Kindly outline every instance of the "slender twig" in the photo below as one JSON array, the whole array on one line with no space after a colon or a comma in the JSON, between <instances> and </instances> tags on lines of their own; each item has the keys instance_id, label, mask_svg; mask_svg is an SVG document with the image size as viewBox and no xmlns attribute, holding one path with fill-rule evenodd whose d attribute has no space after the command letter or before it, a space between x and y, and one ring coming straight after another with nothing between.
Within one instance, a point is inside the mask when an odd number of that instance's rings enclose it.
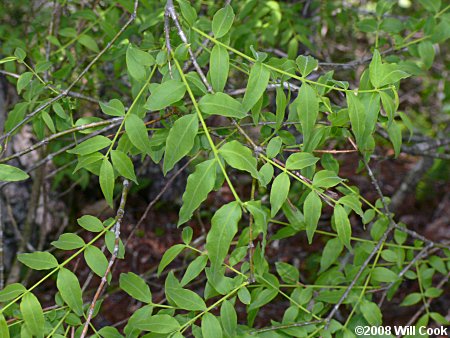
<instances>
[{"instance_id":1,"label":"slender twig","mask_svg":"<svg viewBox=\"0 0 450 338\"><path fill-rule=\"evenodd\" d=\"M378 241L376 245L361 266L349 285L339 300L335 305L332 310L329 314L326 319L326 323L325 327L327 328L330 322L344 301L346 299L357 282L359 278L368 265L371 260L380 249L386 240L391 231L395 228L395 223L392 219L392 216L389 211L383 195L376 179L371 169L368 165L367 161L364 160L364 163L374 186L376 190L380 196L386 215L389 218L390 222L388 227Z\"/></svg>"},{"instance_id":2,"label":"slender twig","mask_svg":"<svg viewBox=\"0 0 450 338\"><path fill-rule=\"evenodd\" d=\"M28 209L23 227L22 234L22 240L19 244L16 254L22 253L26 250L26 245L32 237L34 228L34 222L39 200L41 193L41 187L43 180L44 170L38 170L34 178L31 190L31 194L28 206L27 205ZM14 262L11 267L7 280L7 284L11 284L19 281L20 275L20 263L17 259L17 254Z\"/></svg>"},{"instance_id":3,"label":"slender twig","mask_svg":"<svg viewBox=\"0 0 450 338\"><path fill-rule=\"evenodd\" d=\"M172 53L170 38L170 15L168 7L171 6L173 7L173 2L174 1L170 0L166 2L166 8L164 14L164 25L165 41L167 50L168 58L168 65L170 77L173 78L172 66L170 60Z\"/></svg>"},{"instance_id":4,"label":"slender twig","mask_svg":"<svg viewBox=\"0 0 450 338\"><path fill-rule=\"evenodd\" d=\"M135 0L134 6L134 10L127 22L126 22L116 34L98 54L94 58L82 71L72 82L68 87L59 94L45 103L43 104L33 111L25 116L22 120L9 131L0 137L0 142L9 137L19 128L39 113L55 102L68 95L70 91L84 76L90 69L100 58L104 54L111 48L114 43L130 24L135 20L137 12L138 0Z\"/></svg>"},{"instance_id":5,"label":"slender twig","mask_svg":"<svg viewBox=\"0 0 450 338\"><path fill-rule=\"evenodd\" d=\"M4 286L4 260L4 232L3 211L3 199L1 195L0 196L0 290L3 290Z\"/></svg>"},{"instance_id":6,"label":"slender twig","mask_svg":"<svg viewBox=\"0 0 450 338\"><path fill-rule=\"evenodd\" d=\"M437 298L434 298L430 297L426 302L410 319L405 325L406 326L410 326L414 323L416 322L419 317L430 305L432 301L436 299ZM441 289L448 281L450 277L450 272L448 272L446 276L436 285L436 288ZM397 338L401 337L402 336L398 335Z\"/></svg>"},{"instance_id":7,"label":"slender twig","mask_svg":"<svg viewBox=\"0 0 450 338\"><path fill-rule=\"evenodd\" d=\"M99 100L89 96L73 91L69 91L67 95L69 97L71 97L85 100L94 103L98 104ZM18 79L20 76L20 74L18 74L2 70L0 70L0 74L1 74ZM58 89L48 84L47 83L47 87L51 89L51 90L58 91Z\"/></svg>"},{"instance_id":8,"label":"slender twig","mask_svg":"<svg viewBox=\"0 0 450 338\"><path fill-rule=\"evenodd\" d=\"M296 327L303 327L305 326L318 324L324 322L319 320L315 320L315 321L304 322L288 324L284 325L277 325L263 328L255 330L250 333L252 335L259 333L268 332L270 331L281 330Z\"/></svg>"},{"instance_id":9,"label":"slender twig","mask_svg":"<svg viewBox=\"0 0 450 338\"><path fill-rule=\"evenodd\" d=\"M43 165L48 162L51 161L57 156L76 146L78 144L86 140L95 136L103 133L117 126L122 120L117 120L112 123L108 126L102 129L89 134L82 138L77 141L79 142L74 142L64 147L55 152L48 155L46 157L39 161L33 166L24 172L29 173ZM2 182L0 185L0 191L7 185L15 182Z\"/></svg>"},{"instance_id":10,"label":"slender twig","mask_svg":"<svg viewBox=\"0 0 450 338\"><path fill-rule=\"evenodd\" d=\"M0 164L22 156L23 155L35 150L47 144L51 141L58 138L71 133L82 131L86 129L97 127L105 125L116 124L124 118L118 117L107 120L86 124L82 125L69 129L60 132L52 135L42 140L28 148L18 152L10 156L0 159Z\"/></svg>"},{"instance_id":11,"label":"slender twig","mask_svg":"<svg viewBox=\"0 0 450 338\"><path fill-rule=\"evenodd\" d=\"M137 223L134 225L127 239L124 244L126 245L131 238L139 227L145 220L150 210L163 195L173 183L176 177L178 177L200 153L198 153L194 156L176 172L169 179L164 186L157 195L147 206L144 212Z\"/></svg>"},{"instance_id":12,"label":"slender twig","mask_svg":"<svg viewBox=\"0 0 450 338\"><path fill-rule=\"evenodd\" d=\"M167 0L166 11L171 18L174 22L177 29L179 35L183 43L185 43L188 48L188 52L193 65L209 92L213 93L213 90L202 70L199 65L193 52L191 48L188 40L179 22L177 14L172 0ZM166 38L167 40L167 35Z\"/></svg>"},{"instance_id":13,"label":"slender twig","mask_svg":"<svg viewBox=\"0 0 450 338\"><path fill-rule=\"evenodd\" d=\"M54 0L53 2L53 6L52 15L49 26L47 36L50 37L53 35L55 22L56 15L58 8L58 1ZM51 43L50 39L47 39L45 50L46 50L45 57L47 62L49 62L50 58L51 47ZM44 80L48 82L48 71L47 69L44 73Z\"/></svg>"},{"instance_id":14,"label":"slender twig","mask_svg":"<svg viewBox=\"0 0 450 338\"><path fill-rule=\"evenodd\" d=\"M125 179L123 182L123 186L122 195L119 207L116 215L115 224L111 231L113 231L115 235L115 239L114 248L106 270L103 276L91 303L88 312L87 318L80 338L84 338L86 336L88 328L94 312L95 306L98 300L102 293L104 287L107 282L107 278L117 257L119 252L120 234L120 230L121 224L124 214L124 210L126 202L129 189L129 182Z\"/></svg>"},{"instance_id":15,"label":"slender twig","mask_svg":"<svg viewBox=\"0 0 450 338\"><path fill-rule=\"evenodd\" d=\"M409 263L405 266L397 276L398 280L408 271L409 271L412 266L417 262L423 258L430 255L431 254L436 251L440 249L438 248L434 248L433 250L429 250L433 247L433 244L431 243L425 246ZM378 301L378 306L381 307L384 301L389 290L394 286L396 282L395 281L390 283L384 288L384 291L379 302Z\"/></svg>"}]
</instances>

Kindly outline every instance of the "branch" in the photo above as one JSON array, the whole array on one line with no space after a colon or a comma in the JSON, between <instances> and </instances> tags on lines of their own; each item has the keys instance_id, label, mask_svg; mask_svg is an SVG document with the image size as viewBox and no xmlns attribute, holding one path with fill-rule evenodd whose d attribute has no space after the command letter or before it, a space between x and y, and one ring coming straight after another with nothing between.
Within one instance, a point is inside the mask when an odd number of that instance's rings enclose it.
<instances>
[{"instance_id":1,"label":"branch","mask_svg":"<svg viewBox=\"0 0 450 338\"><path fill-rule=\"evenodd\" d=\"M114 249L110 259L106 270L103 276L91 303L88 311L88 315L80 338L84 338L86 336L89 325L93 316L95 306L102 292L104 287L107 282L107 277L110 272L119 252L120 234L120 230L121 224L124 214L124 210L126 202L129 189L129 182L125 179L123 182L123 187L121 200L116 216L115 224L111 231L113 231L115 235Z\"/></svg>"},{"instance_id":2,"label":"branch","mask_svg":"<svg viewBox=\"0 0 450 338\"><path fill-rule=\"evenodd\" d=\"M429 298L425 304L414 314L405 326L411 326L419 317L423 312L427 308L429 307L431 303L435 298ZM441 288L447 283L450 277L450 271L436 286L436 288L440 289ZM396 337L398 338L402 337L400 335Z\"/></svg>"},{"instance_id":3,"label":"branch","mask_svg":"<svg viewBox=\"0 0 450 338\"><path fill-rule=\"evenodd\" d=\"M207 79L199 65L193 52L191 48L187 38L179 22L172 0L167 0L166 9L166 15L170 16L174 22L177 29L179 35L183 43L185 43L188 48L188 52L193 65L205 85L210 93L214 92L213 91L212 87L209 83ZM166 41L168 38L168 34L166 31Z\"/></svg>"},{"instance_id":4,"label":"branch","mask_svg":"<svg viewBox=\"0 0 450 338\"><path fill-rule=\"evenodd\" d=\"M147 205L146 209L141 217L134 227L132 229L127 239L124 244L126 247L126 245L136 231L146 218L150 210L174 182L175 178L181 174L188 166L193 160L197 158L200 153L198 153L194 156L184 165L175 173L172 176L167 182L154 199Z\"/></svg>"},{"instance_id":5,"label":"branch","mask_svg":"<svg viewBox=\"0 0 450 338\"><path fill-rule=\"evenodd\" d=\"M325 328L327 328L330 322L333 318L336 313L355 285L357 281L371 260L380 249L386 240L391 231L395 228L395 224L389 211L383 195L376 179L371 169L368 165L367 161L364 160L364 163L374 186L379 194L385 210L386 216L389 218L390 222L389 226L378 241L376 245L369 255L363 263L357 273L354 277L342 296L329 314L326 319L326 324Z\"/></svg>"},{"instance_id":6,"label":"branch","mask_svg":"<svg viewBox=\"0 0 450 338\"><path fill-rule=\"evenodd\" d=\"M107 44L94 58L75 79L66 89L56 96L50 100L40 106L32 112L26 115L24 119L22 120L15 126L9 131L0 137L0 142L9 137L19 128L26 123L40 112L55 102L59 100L64 97L68 96L70 91L83 77L98 60L104 54L111 48L114 43L130 24L135 20L137 11L138 1L139 0L135 0L134 6L134 10L127 22L122 27L119 31Z\"/></svg>"},{"instance_id":7,"label":"branch","mask_svg":"<svg viewBox=\"0 0 450 338\"><path fill-rule=\"evenodd\" d=\"M41 166L50 161L55 157L59 155L72 148L78 144L92 137L103 133L117 126L121 121L122 120L117 120L112 123L108 126L100 130L99 130L87 135L76 142L70 144L62 148L55 152L48 155L33 166L27 170L24 171L27 173L29 173L34 170ZM7 185L15 182L2 182L0 185L0 191Z\"/></svg>"},{"instance_id":8,"label":"branch","mask_svg":"<svg viewBox=\"0 0 450 338\"><path fill-rule=\"evenodd\" d=\"M423 248L402 270L397 276L399 280L416 262L438 250L440 249L438 248L434 248L433 250L429 251L433 246L432 244L429 244ZM393 287L396 282L390 282L384 289L383 295L382 296L378 304L379 307L381 307L389 290Z\"/></svg>"},{"instance_id":9,"label":"branch","mask_svg":"<svg viewBox=\"0 0 450 338\"><path fill-rule=\"evenodd\" d=\"M28 148L18 152L8 157L0 159L0 164L22 156L43 146L47 144L51 141L65 135L91 128L97 127L105 125L109 125L113 124L114 125L123 120L123 117L118 117L107 120L96 122L78 126L70 129L68 129L52 135L42 140Z\"/></svg>"},{"instance_id":10,"label":"branch","mask_svg":"<svg viewBox=\"0 0 450 338\"><path fill-rule=\"evenodd\" d=\"M299 323L295 323L283 325L276 325L260 329L255 330L250 333L251 335L259 333L267 332L271 331L278 330L286 329L294 327L301 327L322 323L323 321L316 320L316 321L303 322Z\"/></svg>"}]
</instances>

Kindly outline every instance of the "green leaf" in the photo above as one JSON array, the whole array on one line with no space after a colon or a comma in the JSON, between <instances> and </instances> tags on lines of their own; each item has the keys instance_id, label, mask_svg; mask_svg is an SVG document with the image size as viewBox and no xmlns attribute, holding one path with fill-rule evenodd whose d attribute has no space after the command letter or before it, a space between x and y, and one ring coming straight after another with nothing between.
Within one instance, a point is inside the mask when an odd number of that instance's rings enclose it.
<instances>
[{"instance_id":1,"label":"green leaf","mask_svg":"<svg viewBox=\"0 0 450 338\"><path fill-rule=\"evenodd\" d=\"M251 300L251 295L247 288L245 287L243 287L239 289L238 293L238 297L239 299L242 303L247 305L250 304Z\"/></svg>"},{"instance_id":2,"label":"green leaf","mask_svg":"<svg viewBox=\"0 0 450 338\"><path fill-rule=\"evenodd\" d=\"M290 180L288 174L283 172L277 176L274 180L272 184L270 195L271 214L272 219L277 213L280 209L283 204L287 199L290 187Z\"/></svg>"},{"instance_id":3,"label":"green leaf","mask_svg":"<svg viewBox=\"0 0 450 338\"><path fill-rule=\"evenodd\" d=\"M173 168L176 163L182 158L189 153L194 144L194 140L198 131L198 118L196 114L189 114L180 118L176 121L170 130L166 140L166 145L164 157L163 170L164 175Z\"/></svg>"},{"instance_id":4,"label":"green leaf","mask_svg":"<svg viewBox=\"0 0 450 338\"><path fill-rule=\"evenodd\" d=\"M26 53L22 48L18 47L14 50L14 55L16 56L18 60L22 61L26 58L27 54Z\"/></svg>"},{"instance_id":5,"label":"green leaf","mask_svg":"<svg viewBox=\"0 0 450 338\"><path fill-rule=\"evenodd\" d=\"M24 72L26 73L21 74L17 82L17 91L19 95L23 89L27 86L32 79L33 77L33 73L29 72Z\"/></svg>"},{"instance_id":6,"label":"green leaf","mask_svg":"<svg viewBox=\"0 0 450 338\"><path fill-rule=\"evenodd\" d=\"M337 202L345 206L349 207L362 217L363 217L363 212L361 207L362 205L358 197L358 195L352 194L353 195L348 195L341 197Z\"/></svg>"},{"instance_id":7,"label":"green leaf","mask_svg":"<svg viewBox=\"0 0 450 338\"><path fill-rule=\"evenodd\" d=\"M209 72L210 77L212 86L215 92L223 92L227 81L229 70L229 56L228 52L226 48L220 45L215 45L212 49L210 57Z\"/></svg>"},{"instance_id":8,"label":"green leaf","mask_svg":"<svg viewBox=\"0 0 450 338\"><path fill-rule=\"evenodd\" d=\"M381 56L378 50L376 49L375 48L371 62L369 66L369 74L372 84L375 88L379 88L380 87L382 71L382 65Z\"/></svg>"},{"instance_id":9,"label":"green leaf","mask_svg":"<svg viewBox=\"0 0 450 338\"><path fill-rule=\"evenodd\" d=\"M8 326L4 316L0 312L0 337L6 338L10 338L10 336Z\"/></svg>"},{"instance_id":10,"label":"green leaf","mask_svg":"<svg viewBox=\"0 0 450 338\"><path fill-rule=\"evenodd\" d=\"M374 32L377 30L378 26L378 24L376 20L371 18L369 19L365 19L361 20L356 23L356 26L360 31L368 33Z\"/></svg>"},{"instance_id":11,"label":"green leaf","mask_svg":"<svg viewBox=\"0 0 450 338\"><path fill-rule=\"evenodd\" d=\"M84 253L84 257L89 268L97 275L101 277L103 277L104 276L107 269L108 263L108 261L102 251L98 248L94 246L90 245L85 249Z\"/></svg>"},{"instance_id":12,"label":"green leaf","mask_svg":"<svg viewBox=\"0 0 450 338\"><path fill-rule=\"evenodd\" d=\"M106 137L101 135L97 135L79 144L74 148L66 152L79 155L85 155L93 153L102 149L108 146L112 143L110 139Z\"/></svg>"},{"instance_id":13,"label":"green leaf","mask_svg":"<svg viewBox=\"0 0 450 338\"><path fill-rule=\"evenodd\" d=\"M222 206L214 215L211 221L211 228L207 236L205 245L208 255L213 267L220 267L228 253L232 241L238 230L238 223L242 215L242 212L238 202L235 201Z\"/></svg>"},{"instance_id":14,"label":"green leaf","mask_svg":"<svg viewBox=\"0 0 450 338\"><path fill-rule=\"evenodd\" d=\"M209 258L205 255L200 255L202 256L199 256L190 263L186 270L180 283L183 286L187 285L190 282L195 278L205 269L208 259Z\"/></svg>"},{"instance_id":15,"label":"green leaf","mask_svg":"<svg viewBox=\"0 0 450 338\"><path fill-rule=\"evenodd\" d=\"M337 260L343 249L343 245L342 241L338 238L332 238L327 241L323 250L320 263L320 270L321 272L326 270Z\"/></svg>"},{"instance_id":16,"label":"green leaf","mask_svg":"<svg viewBox=\"0 0 450 338\"><path fill-rule=\"evenodd\" d=\"M313 165L319 161L319 157L315 157L310 153L304 152L300 152L302 153L295 153L289 156L289 157L286 162L286 169L293 170L299 170Z\"/></svg>"},{"instance_id":17,"label":"green leaf","mask_svg":"<svg viewBox=\"0 0 450 338\"><path fill-rule=\"evenodd\" d=\"M47 111L43 111L42 110L41 117L45 124L52 133L56 133L56 130L52 119L50 116Z\"/></svg>"},{"instance_id":18,"label":"green leaf","mask_svg":"<svg viewBox=\"0 0 450 338\"><path fill-rule=\"evenodd\" d=\"M275 263L277 272L280 276L283 281L289 284L295 284L298 282L299 278L300 277L299 272L295 267L290 264L283 262L277 262Z\"/></svg>"},{"instance_id":19,"label":"green leaf","mask_svg":"<svg viewBox=\"0 0 450 338\"><path fill-rule=\"evenodd\" d=\"M197 294L191 290L183 289L174 275L172 270L168 275L166 279L165 286L165 291L167 298L174 302L179 308L190 311L202 311L206 310L206 305L202 298Z\"/></svg>"},{"instance_id":20,"label":"green leaf","mask_svg":"<svg viewBox=\"0 0 450 338\"><path fill-rule=\"evenodd\" d=\"M400 153L402 142L402 138L401 129L399 125L394 121L392 121L388 126L387 128L388 134L394 148L395 156L397 158Z\"/></svg>"},{"instance_id":21,"label":"green leaf","mask_svg":"<svg viewBox=\"0 0 450 338\"><path fill-rule=\"evenodd\" d=\"M301 55L297 57L296 62L296 63L301 74L304 77L308 76L312 71L317 69L318 65L318 61L312 57L308 56Z\"/></svg>"},{"instance_id":22,"label":"green leaf","mask_svg":"<svg viewBox=\"0 0 450 338\"><path fill-rule=\"evenodd\" d=\"M99 103L100 105L101 110L106 114L112 116L125 116L125 108L121 101L117 99L112 99L106 104L102 102Z\"/></svg>"},{"instance_id":23,"label":"green leaf","mask_svg":"<svg viewBox=\"0 0 450 338\"><path fill-rule=\"evenodd\" d=\"M319 105L317 97L314 89L310 85L303 83L299 91L297 100L297 111L298 117L302 127L304 142L307 146L311 138L315 123L318 116L319 109Z\"/></svg>"},{"instance_id":24,"label":"green leaf","mask_svg":"<svg viewBox=\"0 0 450 338\"><path fill-rule=\"evenodd\" d=\"M18 58L15 56L9 56L7 57L6 57L2 59L0 59L0 64L1 64L17 60Z\"/></svg>"},{"instance_id":25,"label":"green leaf","mask_svg":"<svg viewBox=\"0 0 450 338\"><path fill-rule=\"evenodd\" d=\"M231 6L227 4L226 6L217 11L214 16L212 22L212 30L214 34L215 38L220 38L226 34L230 29L233 23L235 15Z\"/></svg>"},{"instance_id":26,"label":"green leaf","mask_svg":"<svg viewBox=\"0 0 450 338\"><path fill-rule=\"evenodd\" d=\"M259 100L265 91L269 82L270 76L270 71L260 62L256 62L251 69L247 86L242 103L245 111L249 111Z\"/></svg>"},{"instance_id":27,"label":"green leaf","mask_svg":"<svg viewBox=\"0 0 450 338\"><path fill-rule=\"evenodd\" d=\"M309 244L311 244L315 232L317 228L317 225L321 215L322 203L319 197L315 191L311 191L306 198L304 204L303 208L304 218L306 225L306 230Z\"/></svg>"},{"instance_id":28,"label":"green leaf","mask_svg":"<svg viewBox=\"0 0 450 338\"><path fill-rule=\"evenodd\" d=\"M114 171L112 166L110 162L104 157L100 170L100 174L99 178L100 186L106 201L111 208L113 208L113 201L114 183L115 179L114 176Z\"/></svg>"},{"instance_id":29,"label":"green leaf","mask_svg":"<svg viewBox=\"0 0 450 338\"><path fill-rule=\"evenodd\" d=\"M188 226L184 228L182 232L182 238L183 242L187 245L191 242L193 235L193 229L190 227Z\"/></svg>"},{"instance_id":30,"label":"green leaf","mask_svg":"<svg viewBox=\"0 0 450 338\"><path fill-rule=\"evenodd\" d=\"M96 42L91 36L84 34L83 34L78 37L78 42L82 45L91 50L97 53L100 51Z\"/></svg>"},{"instance_id":31,"label":"green leaf","mask_svg":"<svg viewBox=\"0 0 450 338\"><path fill-rule=\"evenodd\" d=\"M178 0L180 7L181 12L184 18L187 22L189 26L192 26L195 22L197 18L197 13L195 9L189 3L189 1L185 0Z\"/></svg>"},{"instance_id":32,"label":"green leaf","mask_svg":"<svg viewBox=\"0 0 450 338\"><path fill-rule=\"evenodd\" d=\"M424 295L427 297L432 298L436 298L440 296L443 292L443 290L435 287L430 287L426 289Z\"/></svg>"},{"instance_id":33,"label":"green leaf","mask_svg":"<svg viewBox=\"0 0 450 338\"><path fill-rule=\"evenodd\" d=\"M51 242L52 245L57 248L63 250L71 250L83 247L85 243L83 239L77 235L73 233L63 233L65 234L61 234L57 241L55 241Z\"/></svg>"},{"instance_id":34,"label":"green leaf","mask_svg":"<svg viewBox=\"0 0 450 338\"><path fill-rule=\"evenodd\" d=\"M116 241L115 233L112 231L107 231L105 234L105 243L108 250L111 254L113 254L115 249ZM123 243L121 239L119 237L118 243L118 247L117 258L122 259L124 258L125 252L125 248Z\"/></svg>"},{"instance_id":35,"label":"green leaf","mask_svg":"<svg viewBox=\"0 0 450 338\"><path fill-rule=\"evenodd\" d=\"M154 58L148 53L141 50L135 47L131 44L129 44L127 49L126 56L126 60L127 68L131 76L135 79L139 81L145 79L146 73L146 68L154 64L155 62Z\"/></svg>"},{"instance_id":36,"label":"green leaf","mask_svg":"<svg viewBox=\"0 0 450 338\"><path fill-rule=\"evenodd\" d=\"M271 301L278 295L278 289L274 289L270 288L272 289L265 289L261 292L257 293L255 298L248 307L248 311L254 310L259 308L267 304Z\"/></svg>"},{"instance_id":37,"label":"green leaf","mask_svg":"<svg viewBox=\"0 0 450 338\"><path fill-rule=\"evenodd\" d=\"M97 333L103 338L123 338L123 337L115 327L107 326L103 326Z\"/></svg>"},{"instance_id":38,"label":"green leaf","mask_svg":"<svg viewBox=\"0 0 450 338\"><path fill-rule=\"evenodd\" d=\"M429 41L422 41L418 46L418 50L420 58L426 69L429 69L433 64L435 56L435 50L432 43Z\"/></svg>"},{"instance_id":39,"label":"green leaf","mask_svg":"<svg viewBox=\"0 0 450 338\"><path fill-rule=\"evenodd\" d=\"M145 281L139 276L131 272L126 273L121 273L119 281L120 288L124 291L129 295L135 299L145 303L152 303L152 295L149 287Z\"/></svg>"},{"instance_id":40,"label":"green leaf","mask_svg":"<svg viewBox=\"0 0 450 338\"><path fill-rule=\"evenodd\" d=\"M85 215L80 218L77 219L77 223L82 227L88 231L91 232L99 232L103 230L104 230L104 228L102 222L97 218L93 216L89 215Z\"/></svg>"},{"instance_id":41,"label":"green leaf","mask_svg":"<svg viewBox=\"0 0 450 338\"><path fill-rule=\"evenodd\" d=\"M283 88L280 86L276 88L276 127L278 130L281 126L284 120L287 103L288 102L285 94Z\"/></svg>"},{"instance_id":42,"label":"green leaf","mask_svg":"<svg viewBox=\"0 0 450 338\"><path fill-rule=\"evenodd\" d=\"M62 298L67 305L79 316L83 316L83 305L82 292L77 276L73 273L67 269L61 268L58 274L56 284Z\"/></svg>"},{"instance_id":43,"label":"green leaf","mask_svg":"<svg viewBox=\"0 0 450 338\"><path fill-rule=\"evenodd\" d=\"M258 172L256 168L257 162L256 158L253 157L251 150L246 147L239 142L235 140L225 144L219 149L219 153L220 153L228 164L232 167L239 170L243 170L249 172L254 178L258 178Z\"/></svg>"},{"instance_id":44,"label":"green leaf","mask_svg":"<svg viewBox=\"0 0 450 338\"><path fill-rule=\"evenodd\" d=\"M381 256L385 261L390 262L394 262L394 263L398 261L400 257L398 256L396 252L392 250L386 249L381 252Z\"/></svg>"},{"instance_id":45,"label":"green leaf","mask_svg":"<svg viewBox=\"0 0 450 338\"><path fill-rule=\"evenodd\" d=\"M19 296L25 292L27 290L22 284L18 283L14 283L7 285L4 289L0 291L0 302L6 302L11 300Z\"/></svg>"},{"instance_id":46,"label":"green leaf","mask_svg":"<svg viewBox=\"0 0 450 338\"><path fill-rule=\"evenodd\" d=\"M361 301L360 310L361 312L364 317L370 325L377 326L382 324L382 314L380 308L374 303L364 299Z\"/></svg>"},{"instance_id":47,"label":"green leaf","mask_svg":"<svg viewBox=\"0 0 450 338\"><path fill-rule=\"evenodd\" d=\"M9 165L1 164L0 165L0 181L5 181L9 182L14 181L21 181L26 179L30 176L27 173L20 169Z\"/></svg>"},{"instance_id":48,"label":"green leaf","mask_svg":"<svg viewBox=\"0 0 450 338\"><path fill-rule=\"evenodd\" d=\"M114 169L116 169L120 175L133 181L138 184L137 179L134 171L134 167L133 164L131 160L126 154L121 151L117 150L112 150L111 153L111 158Z\"/></svg>"},{"instance_id":49,"label":"green leaf","mask_svg":"<svg viewBox=\"0 0 450 338\"><path fill-rule=\"evenodd\" d=\"M380 88L386 85L395 83L401 79L411 76L409 74L401 70L398 65L394 64L384 64L382 63L380 54L378 50L375 50L373 56L372 60L369 66L369 73L370 79L372 83L375 88Z\"/></svg>"},{"instance_id":50,"label":"green leaf","mask_svg":"<svg viewBox=\"0 0 450 338\"><path fill-rule=\"evenodd\" d=\"M151 152L151 146L146 127L144 123L141 118L134 114L131 114L126 117L125 124L125 129L127 133L129 139L134 146L138 149L147 154Z\"/></svg>"},{"instance_id":51,"label":"green leaf","mask_svg":"<svg viewBox=\"0 0 450 338\"><path fill-rule=\"evenodd\" d=\"M203 162L197 165L194 172L188 178L186 188L182 198L183 200L183 204L180 210L178 225L179 226L187 221L191 218L193 213L207 197L214 187L216 179L216 169L217 163L215 159L211 159Z\"/></svg>"},{"instance_id":52,"label":"green leaf","mask_svg":"<svg viewBox=\"0 0 450 338\"><path fill-rule=\"evenodd\" d=\"M25 102L19 102L14 106L13 110L9 112L8 116L5 123L5 130L6 132L10 131L24 119L27 110L29 106L29 103ZM0 175L1 173L1 168L0 170Z\"/></svg>"},{"instance_id":53,"label":"green leaf","mask_svg":"<svg viewBox=\"0 0 450 338\"><path fill-rule=\"evenodd\" d=\"M230 301L226 300L222 303L220 311L220 318L225 336L228 337L235 337L236 335L237 323L237 316L236 311L234 307Z\"/></svg>"},{"instance_id":54,"label":"green leaf","mask_svg":"<svg viewBox=\"0 0 450 338\"><path fill-rule=\"evenodd\" d=\"M177 244L166 250L159 264L157 273L158 277L168 264L169 265L181 252L186 246L183 244Z\"/></svg>"},{"instance_id":55,"label":"green leaf","mask_svg":"<svg viewBox=\"0 0 450 338\"><path fill-rule=\"evenodd\" d=\"M221 326L219 321L215 316L208 312L207 312L202 316L201 329L203 337L207 337L222 338L223 334Z\"/></svg>"},{"instance_id":56,"label":"green leaf","mask_svg":"<svg viewBox=\"0 0 450 338\"><path fill-rule=\"evenodd\" d=\"M428 11L434 13L438 13L441 6L441 0L419 0L419 1L424 8Z\"/></svg>"},{"instance_id":57,"label":"green leaf","mask_svg":"<svg viewBox=\"0 0 450 338\"><path fill-rule=\"evenodd\" d=\"M23 296L20 306L20 310L22 314L25 323L30 334L40 337L42 336L42 331L45 325L45 321L43 311L38 299L30 292Z\"/></svg>"},{"instance_id":58,"label":"green leaf","mask_svg":"<svg viewBox=\"0 0 450 338\"><path fill-rule=\"evenodd\" d=\"M395 104L394 100L390 95L385 92L379 92L383 107L387 115L390 122L392 122L394 118L397 109L397 105Z\"/></svg>"},{"instance_id":59,"label":"green leaf","mask_svg":"<svg viewBox=\"0 0 450 338\"><path fill-rule=\"evenodd\" d=\"M214 94L208 94L202 97L199 102L199 106L203 114L213 115L211 114L241 119L247 116L244 110L242 105L239 101L224 93L219 92Z\"/></svg>"},{"instance_id":60,"label":"green leaf","mask_svg":"<svg viewBox=\"0 0 450 338\"><path fill-rule=\"evenodd\" d=\"M436 270L442 274L446 274L447 272L447 270L444 262L442 258L438 256L431 256L429 259L429 264Z\"/></svg>"},{"instance_id":61,"label":"green leaf","mask_svg":"<svg viewBox=\"0 0 450 338\"><path fill-rule=\"evenodd\" d=\"M258 173L259 175L260 186L266 187L268 183L272 180L274 174L274 170L273 166L269 163L265 163L260 169Z\"/></svg>"},{"instance_id":62,"label":"green leaf","mask_svg":"<svg viewBox=\"0 0 450 338\"><path fill-rule=\"evenodd\" d=\"M350 250L351 250L350 238L352 232L351 225L349 221L348 216L345 210L341 205L337 204L336 204L334 208L334 218L338 237L346 247Z\"/></svg>"},{"instance_id":63,"label":"green leaf","mask_svg":"<svg viewBox=\"0 0 450 338\"><path fill-rule=\"evenodd\" d=\"M167 334L175 331L179 329L180 325L176 319L166 314L158 314L160 315L155 315L138 322L134 325L137 329L146 331L150 331L157 334Z\"/></svg>"},{"instance_id":64,"label":"green leaf","mask_svg":"<svg viewBox=\"0 0 450 338\"><path fill-rule=\"evenodd\" d=\"M352 92L347 92L348 111L350 119L352 130L355 136L357 145L358 145L359 149L364 149L364 144L365 146L366 139L363 138L365 129L365 121L366 119L364 106L362 104L359 98Z\"/></svg>"},{"instance_id":65,"label":"green leaf","mask_svg":"<svg viewBox=\"0 0 450 338\"><path fill-rule=\"evenodd\" d=\"M197 73L195 72L190 72L186 74L185 73L186 80L187 78L188 86L191 88L194 95L199 95L199 96L207 94L207 90L204 84ZM210 63L210 69L212 68L211 61Z\"/></svg>"},{"instance_id":66,"label":"green leaf","mask_svg":"<svg viewBox=\"0 0 450 338\"><path fill-rule=\"evenodd\" d=\"M327 170L323 170L318 172L314 175L313 182L313 186L323 188L329 188L334 186L338 184L342 181L342 179L338 177L334 171Z\"/></svg>"},{"instance_id":67,"label":"green leaf","mask_svg":"<svg viewBox=\"0 0 450 338\"><path fill-rule=\"evenodd\" d=\"M430 312L430 317L439 324L444 325L449 325L450 322L443 316L439 313L435 312Z\"/></svg>"},{"instance_id":68,"label":"green leaf","mask_svg":"<svg viewBox=\"0 0 450 338\"><path fill-rule=\"evenodd\" d=\"M404 71L400 69L398 65L396 64L383 64L382 67L382 71L380 79L380 87L382 87L389 84L393 84L402 79L409 77L410 75Z\"/></svg>"},{"instance_id":69,"label":"green leaf","mask_svg":"<svg viewBox=\"0 0 450 338\"><path fill-rule=\"evenodd\" d=\"M155 111L163 109L180 100L184 97L186 91L186 87L184 83L180 81L173 79L172 79L157 85L152 89L151 94L146 103L144 107L152 111Z\"/></svg>"},{"instance_id":70,"label":"green leaf","mask_svg":"<svg viewBox=\"0 0 450 338\"><path fill-rule=\"evenodd\" d=\"M281 137L278 136L271 139L268 144L267 147L266 151L267 157L272 158L276 157L279 153L282 145L282 141Z\"/></svg>"},{"instance_id":71,"label":"green leaf","mask_svg":"<svg viewBox=\"0 0 450 338\"><path fill-rule=\"evenodd\" d=\"M63 28L58 31L58 34L64 37L69 37L74 38L78 35L76 29L72 27L65 27L67 28Z\"/></svg>"},{"instance_id":72,"label":"green leaf","mask_svg":"<svg viewBox=\"0 0 450 338\"><path fill-rule=\"evenodd\" d=\"M420 301L422 300L422 295L419 293L411 293L404 298L400 305L401 306L410 306L416 304Z\"/></svg>"},{"instance_id":73,"label":"green leaf","mask_svg":"<svg viewBox=\"0 0 450 338\"><path fill-rule=\"evenodd\" d=\"M390 270L386 268L382 267L375 267L372 273L372 278L374 281L390 283L391 282L395 282L397 279L397 274Z\"/></svg>"},{"instance_id":74,"label":"green leaf","mask_svg":"<svg viewBox=\"0 0 450 338\"><path fill-rule=\"evenodd\" d=\"M18 255L18 260L25 265L35 270L46 270L54 268L58 266L58 262L54 256L48 252L44 252L36 251L32 253L23 253Z\"/></svg>"}]
</instances>

